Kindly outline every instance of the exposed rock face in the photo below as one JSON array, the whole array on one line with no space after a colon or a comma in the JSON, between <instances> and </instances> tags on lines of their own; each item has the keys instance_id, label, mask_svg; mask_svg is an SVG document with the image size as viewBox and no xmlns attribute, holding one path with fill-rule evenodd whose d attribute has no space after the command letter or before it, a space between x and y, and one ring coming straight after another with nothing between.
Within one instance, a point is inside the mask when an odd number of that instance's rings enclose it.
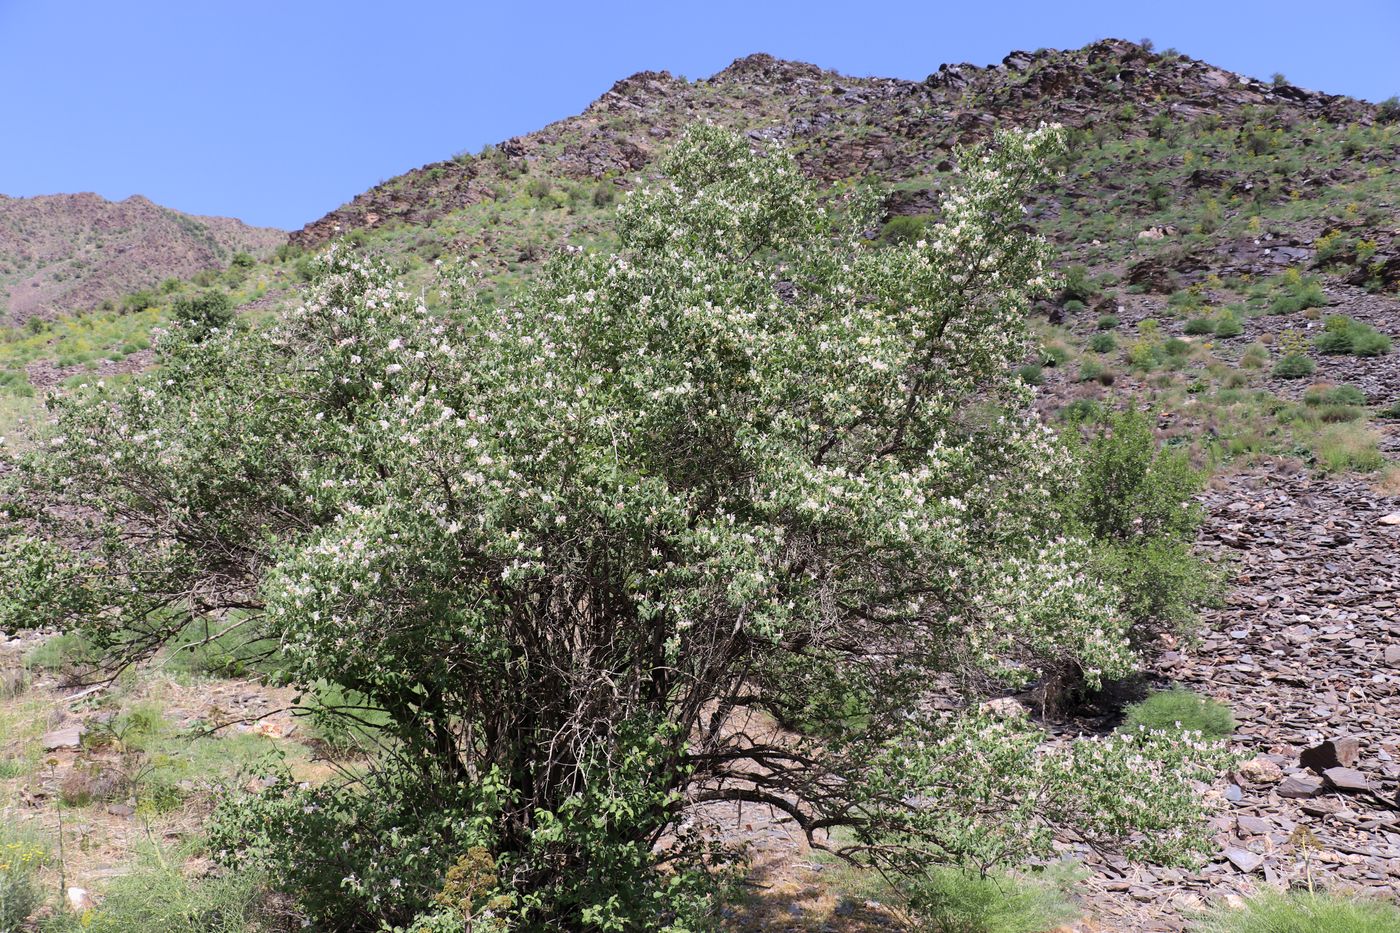
<instances>
[{"instance_id":1,"label":"exposed rock face","mask_svg":"<svg viewBox=\"0 0 1400 933\"><path fill-rule=\"evenodd\" d=\"M0 321L13 325L29 319L89 308L170 277L188 277L200 271L225 265L235 252L244 251L262 258L287 239L283 230L250 227L234 219L190 215L167 209L137 195L116 203L90 193L23 198L0 196Z\"/></svg>"},{"instance_id":2,"label":"exposed rock face","mask_svg":"<svg viewBox=\"0 0 1400 933\"><path fill-rule=\"evenodd\" d=\"M1162 113L1173 121L1186 121L1209 112L1228 125L1239 121L1247 107L1278 106L1299 117L1317 117L1336 122L1373 120L1374 108L1361 101L1259 82L1183 56L1158 55L1123 40L1105 40L1078 50L1013 52L996 66L944 65L923 81L846 76L808 64L756 54L738 60L712 77L692 83L664 72L641 72L618 82L582 113L499 145L489 157L465 157L424 166L382 184L292 235L293 242L312 247L340 233L391 222L424 225L447 213L491 196L493 182L522 172L571 179L619 179L645 169L663 148L655 143L702 119L743 130L757 141L791 142L807 172L826 181L876 173L887 183L918 176L947 161L955 145L983 139L993 127L1055 121L1078 127L1105 120L1146 123Z\"/></svg>"}]
</instances>

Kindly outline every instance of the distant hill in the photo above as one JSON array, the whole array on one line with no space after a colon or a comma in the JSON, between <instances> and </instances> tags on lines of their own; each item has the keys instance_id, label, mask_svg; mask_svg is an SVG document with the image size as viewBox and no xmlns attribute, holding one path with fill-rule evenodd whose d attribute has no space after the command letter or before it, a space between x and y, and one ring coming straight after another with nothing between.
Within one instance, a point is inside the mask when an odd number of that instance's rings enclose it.
<instances>
[{"instance_id":1,"label":"distant hill","mask_svg":"<svg viewBox=\"0 0 1400 933\"><path fill-rule=\"evenodd\" d=\"M226 265L236 252L246 252L263 259L287 238L282 230L250 227L235 219L189 215L159 206L139 195L115 203L90 192L22 198L0 196L0 321L10 324L90 308L171 277L186 278L201 271Z\"/></svg>"}]
</instances>

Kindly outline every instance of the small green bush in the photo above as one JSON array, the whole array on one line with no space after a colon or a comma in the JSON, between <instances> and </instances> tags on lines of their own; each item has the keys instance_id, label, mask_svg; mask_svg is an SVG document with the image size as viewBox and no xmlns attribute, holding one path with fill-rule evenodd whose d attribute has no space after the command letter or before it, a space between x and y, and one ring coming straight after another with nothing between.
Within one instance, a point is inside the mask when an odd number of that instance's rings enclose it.
<instances>
[{"instance_id":1,"label":"small green bush","mask_svg":"<svg viewBox=\"0 0 1400 933\"><path fill-rule=\"evenodd\" d=\"M1331 315L1325 320L1323 333L1313 340L1319 352L1332 355L1349 354L1366 357L1381 355L1390 351L1392 344L1391 338L1369 325L1342 315Z\"/></svg>"},{"instance_id":2,"label":"small green bush","mask_svg":"<svg viewBox=\"0 0 1400 933\"><path fill-rule=\"evenodd\" d=\"M1400 399L1397 399L1377 412L1378 417L1389 419L1400 419Z\"/></svg>"},{"instance_id":3,"label":"small green bush","mask_svg":"<svg viewBox=\"0 0 1400 933\"><path fill-rule=\"evenodd\" d=\"M1281 357L1272 370L1274 376L1279 378L1288 379L1304 378L1311 375L1315 372L1316 367L1312 360L1304 354L1292 353Z\"/></svg>"},{"instance_id":4,"label":"small green bush","mask_svg":"<svg viewBox=\"0 0 1400 933\"><path fill-rule=\"evenodd\" d=\"M1239 361L1241 366L1248 369L1259 369L1264 367L1270 359L1270 354L1267 347L1258 343L1253 343L1246 350Z\"/></svg>"},{"instance_id":5,"label":"small green bush","mask_svg":"<svg viewBox=\"0 0 1400 933\"><path fill-rule=\"evenodd\" d=\"M1204 317L1189 319L1184 328L1184 332L1188 335L1193 336L1198 336L1210 334L1214 334L1216 325L1212 319Z\"/></svg>"},{"instance_id":6,"label":"small green bush","mask_svg":"<svg viewBox=\"0 0 1400 933\"><path fill-rule=\"evenodd\" d=\"M42 903L42 895L35 876L44 861L45 853L41 846L6 826L0 826L0 931L7 933L28 928L23 925Z\"/></svg>"},{"instance_id":7,"label":"small green bush","mask_svg":"<svg viewBox=\"0 0 1400 933\"><path fill-rule=\"evenodd\" d=\"M1061 411L1061 418L1073 424L1095 422L1101 419L1104 414L1104 408L1102 404L1093 399L1081 398L1072 402Z\"/></svg>"},{"instance_id":8,"label":"small green bush","mask_svg":"<svg viewBox=\"0 0 1400 933\"><path fill-rule=\"evenodd\" d=\"M1232 338L1241 335L1244 329L1241 321L1233 315L1225 314L1218 318L1214 325L1214 333L1216 337L1224 339Z\"/></svg>"},{"instance_id":9,"label":"small green bush","mask_svg":"<svg viewBox=\"0 0 1400 933\"><path fill-rule=\"evenodd\" d=\"M986 874L950 867L932 868L923 878L908 884L903 891L915 920L914 929L928 933L1040 933L1078 918L1082 914L1067 897L1068 881L1063 874Z\"/></svg>"},{"instance_id":10,"label":"small green bush","mask_svg":"<svg viewBox=\"0 0 1400 933\"><path fill-rule=\"evenodd\" d=\"M1103 376L1106 371L1106 367L1101 363L1092 359L1085 359L1080 364L1077 381L1082 382L1098 381Z\"/></svg>"},{"instance_id":11,"label":"small green bush","mask_svg":"<svg viewBox=\"0 0 1400 933\"><path fill-rule=\"evenodd\" d=\"M1042 365L1048 367L1059 366L1069 359L1069 350L1060 343L1045 344L1041 349Z\"/></svg>"},{"instance_id":12,"label":"small green bush","mask_svg":"<svg viewBox=\"0 0 1400 933\"><path fill-rule=\"evenodd\" d=\"M1099 317L1097 321L1097 328L1102 331L1111 330L1117 327L1119 323L1119 319L1116 315L1110 314L1104 314Z\"/></svg>"},{"instance_id":13,"label":"small green bush","mask_svg":"<svg viewBox=\"0 0 1400 933\"><path fill-rule=\"evenodd\" d=\"M1392 341L1390 337L1368 326L1366 330L1353 334L1351 351L1353 355L1361 357L1369 357L1382 355L1388 353L1392 348Z\"/></svg>"},{"instance_id":14,"label":"small green bush","mask_svg":"<svg viewBox=\"0 0 1400 933\"><path fill-rule=\"evenodd\" d=\"M1198 732L1206 739L1222 739L1233 733L1236 723L1228 706L1215 700L1201 696L1186 688L1178 687L1158 692L1140 702L1130 705L1125 712L1124 729L1134 730L1144 728L1154 731L1175 731L1182 730Z\"/></svg>"},{"instance_id":15,"label":"small green bush","mask_svg":"<svg viewBox=\"0 0 1400 933\"><path fill-rule=\"evenodd\" d=\"M1323 428L1306 441L1312 450L1318 468L1326 473L1361 472L1372 472L1383 467L1386 461L1378 446L1378 438L1375 433L1355 424L1331 424Z\"/></svg>"},{"instance_id":16,"label":"small green bush","mask_svg":"<svg viewBox=\"0 0 1400 933\"><path fill-rule=\"evenodd\" d=\"M1070 299L1064 302L1063 307L1064 311L1072 315L1076 315L1084 311L1086 306L1083 302L1077 299Z\"/></svg>"},{"instance_id":17,"label":"small green bush","mask_svg":"<svg viewBox=\"0 0 1400 933\"><path fill-rule=\"evenodd\" d=\"M892 218L884 224L880 236L881 241L887 244L896 245L911 244L917 242L924 234L926 223L923 218L914 216L900 215Z\"/></svg>"},{"instance_id":18,"label":"small green bush","mask_svg":"<svg viewBox=\"0 0 1400 933\"><path fill-rule=\"evenodd\" d=\"M223 329L232 321L234 314L232 300L226 292L215 289L207 289L197 294L181 298L174 303L173 311L176 318L204 330Z\"/></svg>"},{"instance_id":19,"label":"small green bush","mask_svg":"<svg viewBox=\"0 0 1400 933\"><path fill-rule=\"evenodd\" d=\"M1117 347L1117 343L1115 338L1111 333L1103 332L1094 335L1089 341L1088 346L1091 351L1098 353L1106 353L1113 352Z\"/></svg>"},{"instance_id":20,"label":"small green bush","mask_svg":"<svg viewBox=\"0 0 1400 933\"><path fill-rule=\"evenodd\" d=\"M1190 355L1192 349L1190 344L1178 338L1170 338L1161 346L1166 355L1171 358L1182 358Z\"/></svg>"},{"instance_id":21,"label":"small green bush","mask_svg":"<svg viewBox=\"0 0 1400 933\"><path fill-rule=\"evenodd\" d=\"M1062 297L1064 301L1077 300L1086 305L1101 293L1101 287L1090 278L1088 269L1085 265L1075 264L1066 269Z\"/></svg>"},{"instance_id":22,"label":"small green bush","mask_svg":"<svg viewBox=\"0 0 1400 933\"><path fill-rule=\"evenodd\" d=\"M78 633L63 633L51 637L33 647L25 656L25 663L31 668L54 672L70 671L91 663L97 656L95 649Z\"/></svg>"},{"instance_id":23,"label":"small green bush","mask_svg":"<svg viewBox=\"0 0 1400 933\"><path fill-rule=\"evenodd\" d=\"M1197 927L1200 933L1400 933L1400 910L1393 904L1368 898L1297 890L1284 893L1265 889L1245 902L1242 907L1218 909L1207 916Z\"/></svg>"},{"instance_id":24,"label":"small green bush","mask_svg":"<svg viewBox=\"0 0 1400 933\"><path fill-rule=\"evenodd\" d=\"M1028 364L1018 368L1017 373L1022 382L1031 386L1039 386L1044 384L1043 368L1037 364Z\"/></svg>"},{"instance_id":25,"label":"small green bush","mask_svg":"<svg viewBox=\"0 0 1400 933\"><path fill-rule=\"evenodd\" d=\"M1317 386L1309 389L1304 393L1303 400L1305 404L1310 406L1341 405L1360 406L1366 404L1366 398L1364 392L1355 386L1347 385L1325 387Z\"/></svg>"}]
</instances>

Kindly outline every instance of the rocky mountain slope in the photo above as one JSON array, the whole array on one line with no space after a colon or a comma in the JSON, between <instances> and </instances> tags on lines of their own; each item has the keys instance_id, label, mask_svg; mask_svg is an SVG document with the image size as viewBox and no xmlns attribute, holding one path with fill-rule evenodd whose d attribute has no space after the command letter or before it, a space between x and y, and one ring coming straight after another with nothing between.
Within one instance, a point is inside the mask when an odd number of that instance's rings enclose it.
<instances>
[{"instance_id":1,"label":"rocky mountain slope","mask_svg":"<svg viewBox=\"0 0 1400 933\"><path fill-rule=\"evenodd\" d=\"M137 195L116 203L91 193L16 198L0 195L0 320L12 324L92 307L169 278L188 278L201 271L226 265L237 252L264 257L286 240L283 230L250 227L235 219L189 215L159 206Z\"/></svg>"}]
</instances>

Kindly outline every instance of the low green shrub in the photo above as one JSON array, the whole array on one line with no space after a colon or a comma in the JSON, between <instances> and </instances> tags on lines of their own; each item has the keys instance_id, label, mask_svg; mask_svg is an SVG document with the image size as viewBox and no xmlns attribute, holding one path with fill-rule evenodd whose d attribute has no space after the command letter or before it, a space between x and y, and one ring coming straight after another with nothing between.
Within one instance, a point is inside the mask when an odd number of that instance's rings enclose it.
<instances>
[{"instance_id":1,"label":"low green shrub","mask_svg":"<svg viewBox=\"0 0 1400 933\"><path fill-rule=\"evenodd\" d=\"M1066 269L1062 294L1063 301L1077 300L1086 305L1101 293L1101 286L1090 277L1089 271L1085 265L1075 264Z\"/></svg>"},{"instance_id":2,"label":"low green shrub","mask_svg":"<svg viewBox=\"0 0 1400 933\"><path fill-rule=\"evenodd\" d=\"M1313 340L1315 347L1322 353L1335 355L1350 354L1361 356L1374 356L1383 354L1391 350L1391 339L1371 326L1342 315L1331 315L1326 319L1323 333Z\"/></svg>"},{"instance_id":3,"label":"low green shrub","mask_svg":"<svg viewBox=\"0 0 1400 933\"><path fill-rule=\"evenodd\" d=\"M28 667L52 672L68 672L79 669L93 662L97 656L95 649L78 633L64 633L50 637L29 650L25 657L25 662Z\"/></svg>"},{"instance_id":4,"label":"low green shrub","mask_svg":"<svg viewBox=\"0 0 1400 933\"><path fill-rule=\"evenodd\" d=\"M1377 416L1386 419L1400 419L1400 398L1377 411Z\"/></svg>"},{"instance_id":5,"label":"low green shrub","mask_svg":"<svg viewBox=\"0 0 1400 933\"><path fill-rule=\"evenodd\" d=\"M181 298L174 303L173 310L174 316L179 320L184 321L204 330L221 329L226 328L232 320L234 315L232 298L225 292L217 289L207 289L197 294Z\"/></svg>"},{"instance_id":6,"label":"low green shrub","mask_svg":"<svg viewBox=\"0 0 1400 933\"><path fill-rule=\"evenodd\" d=\"M893 217L883 225L880 235L881 242L894 245L915 243L923 236L927 222L922 217L903 215Z\"/></svg>"},{"instance_id":7,"label":"low green shrub","mask_svg":"<svg viewBox=\"0 0 1400 933\"><path fill-rule=\"evenodd\" d=\"M1096 325L1099 330L1111 330L1117 327L1119 323L1119 319L1116 315L1110 314L1103 314L1098 319Z\"/></svg>"},{"instance_id":8,"label":"low green shrub","mask_svg":"<svg viewBox=\"0 0 1400 933\"><path fill-rule=\"evenodd\" d=\"M1042 365L1046 367L1056 367L1067 361L1070 353L1066 347L1058 343L1048 343L1041 348Z\"/></svg>"},{"instance_id":9,"label":"low green shrub","mask_svg":"<svg viewBox=\"0 0 1400 933\"><path fill-rule=\"evenodd\" d=\"M1347 385L1337 386L1315 386L1307 390L1303 396L1304 403L1309 406L1343 405L1352 406L1361 406L1366 404L1366 398L1364 392L1355 386Z\"/></svg>"},{"instance_id":10,"label":"low green shrub","mask_svg":"<svg viewBox=\"0 0 1400 933\"><path fill-rule=\"evenodd\" d=\"M1088 346L1091 351L1098 353L1106 353L1113 352L1117 347L1117 342L1112 333L1102 332L1092 336L1089 341Z\"/></svg>"},{"instance_id":11,"label":"low green shrub","mask_svg":"<svg viewBox=\"0 0 1400 933\"><path fill-rule=\"evenodd\" d=\"M1312 452L1318 468L1327 473L1358 472L1372 472L1382 468L1386 461L1378 446L1378 435L1357 424L1331 424L1322 428L1304 441Z\"/></svg>"},{"instance_id":12,"label":"low green shrub","mask_svg":"<svg viewBox=\"0 0 1400 933\"><path fill-rule=\"evenodd\" d=\"M1222 314L1214 323L1214 334L1217 338L1226 339L1240 336L1244 330L1243 325L1239 318L1231 314Z\"/></svg>"},{"instance_id":13,"label":"low green shrub","mask_svg":"<svg viewBox=\"0 0 1400 933\"><path fill-rule=\"evenodd\" d=\"M1104 406L1094 399L1082 398L1072 402L1061 411L1061 418L1071 423L1086 423L1098 421L1104 416Z\"/></svg>"},{"instance_id":14,"label":"low green shrub","mask_svg":"<svg viewBox=\"0 0 1400 933\"><path fill-rule=\"evenodd\" d=\"M96 933L131 933L135 931L160 931L164 933L241 933L264 928L258 921L264 889L255 873L226 872L195 879L185 875L175 854L150 847L141 852L136 870L113 879L97 907L78 918L69 919L60 929Z\"/></svg>"},{"instance_id":15,"label":"low green shrub","mask_svg":"<svg viewBox=\"0 0 1400 933\"><path fill-rule=\"evenodd\" d=\"M1129 706L1125 712L1124 728L1131 730L1143 729L1171 732L1182 730L1201 733L1205 739L1222 739L1233 733L1236 723L1228 706L1215 700L1201 696L1186 688L1178 687L1168 690L1156 692L1144 700Z\"/></svg>"},{"instance_id":16,"label":"low green shrub","mask_svg":"<svg viewBox=\"0 0 1400 933\"><path fill-rule=\"evenodd\" d=\"M34 841L7 826L0 825L0 931L7 933L28 928L23 925L41 905L42 896L36 876L45 858L45 850Z\"/></svg>"},{"instance_id":17,"label":"low green shrub","mask_svg":"<svg viewBox=\"0 0 1400 933\"><path fill-rule=\"evenodd\" d=\"M1215 321L1207 317L1198 317L1188 320L1184 328L1184 332L1188 335L1193 336L1198 336L1210 334L1214 334L1216 326Z\"/></svg>"},{"instance_id":18,"label":"low green shrub","mask_svg":"<svg viewBox=\"0 0 1400 933\"><path fill-rule=\"evenodd\" d=\"M925 876L903 887L903 892L915 921L914 929L928 933L1040 933L1078 918L1082 913L1068 898L1069 877L1066 871L1016 874L987 874L950 867L932 868Z\"/></svg>"},{"instance_id":19,"label":"low green shrub","mask_svg":"<svg viewBox=\"0 0 1400 933\"><path fill-rule=\"evenodd\" d=\"M1354 333L1352 337L1351 353L1356 356L1365 357L1384 355L1392 349L1392 338L1368 326L1364 329Z\"/></svg>"},{"instance_id":20,"label":"low green shrub","mask_svg":"<svg viewBox=\"0 0 1400 933\"><path fill-rule=\"evenodd\" d=\"M1270 356L1268 348L1262 344L1254 343L1249 346L1241 357L1240 364L1243 368L1257 369L1262 368L1268 363Z\"/></svg>"},{"instance_id":21,"label":"low green shrub","mask_svg":"<svg viewBox=\"0 0 1400 933\"><path fill-rule=\"evenodd\" d=\"M1120 612L1133 623L1129 636L1142 645L1164 632L1189 633L1198 609L1215 597L1219 577L1193 552L1192 546L1202 515L1193 498L1205 483L1203 475L1191 467L1183 451L1157 448L1149 415L1133 411L1110 415L1087 442L1072 433L1066 440L1082 463L1078 485L1067 493L1066 513L1094 544L1096 572L1114 585L1120 595Z\"/></svg>"},{"instance_id":22,"label":"low green shrub","mask_svg":"<svg viewBox=\"0 0 1400 933\"><path fill-rule=\"evenodd\" d=\"M1286 379L1293 379L1304 378L1311 375L1315 372L1316 366L1310 358L1300 353L1289 353L1280 358L1273 368L1272 372L1275 377Z\"/></svg>"},{"instance_id":23,"label":"low green shrub","mask_svg":"<svg viewBox=\"0 0 1400 933\"><path fill-rule=\"evenodd\" d=\"M1364 897L1297 890L1286 893L1264 889L1239 907L1218 909L1205 917L1197 926L1198 933L1400 933L1400 911L1394 904Z\"/></svg>"},{"instance_id":24,"label":"low green shrub","mask_svg":"<svg viewBox=\"0 0 1400 933\"><path fill-rule=\"evenodd\" d=\"M1018 368L1017 373L1022 382L1028 385L1035 386L1043 385L1044 379L1042 366L1038 364L1028 364Z\"/></svg>"},{"instance_id":25,"label":"low green shrub","mask_svg":"<svg viewBox=\"0 0 1400 933\"><path fill-rule=\"evenodd\" d=\"M1101 362L1091 359L1083 359L1080 364L1077 381L1082 382L1099 381L1105 374L1108 370Z\"/></svg>"}]
</instances>

